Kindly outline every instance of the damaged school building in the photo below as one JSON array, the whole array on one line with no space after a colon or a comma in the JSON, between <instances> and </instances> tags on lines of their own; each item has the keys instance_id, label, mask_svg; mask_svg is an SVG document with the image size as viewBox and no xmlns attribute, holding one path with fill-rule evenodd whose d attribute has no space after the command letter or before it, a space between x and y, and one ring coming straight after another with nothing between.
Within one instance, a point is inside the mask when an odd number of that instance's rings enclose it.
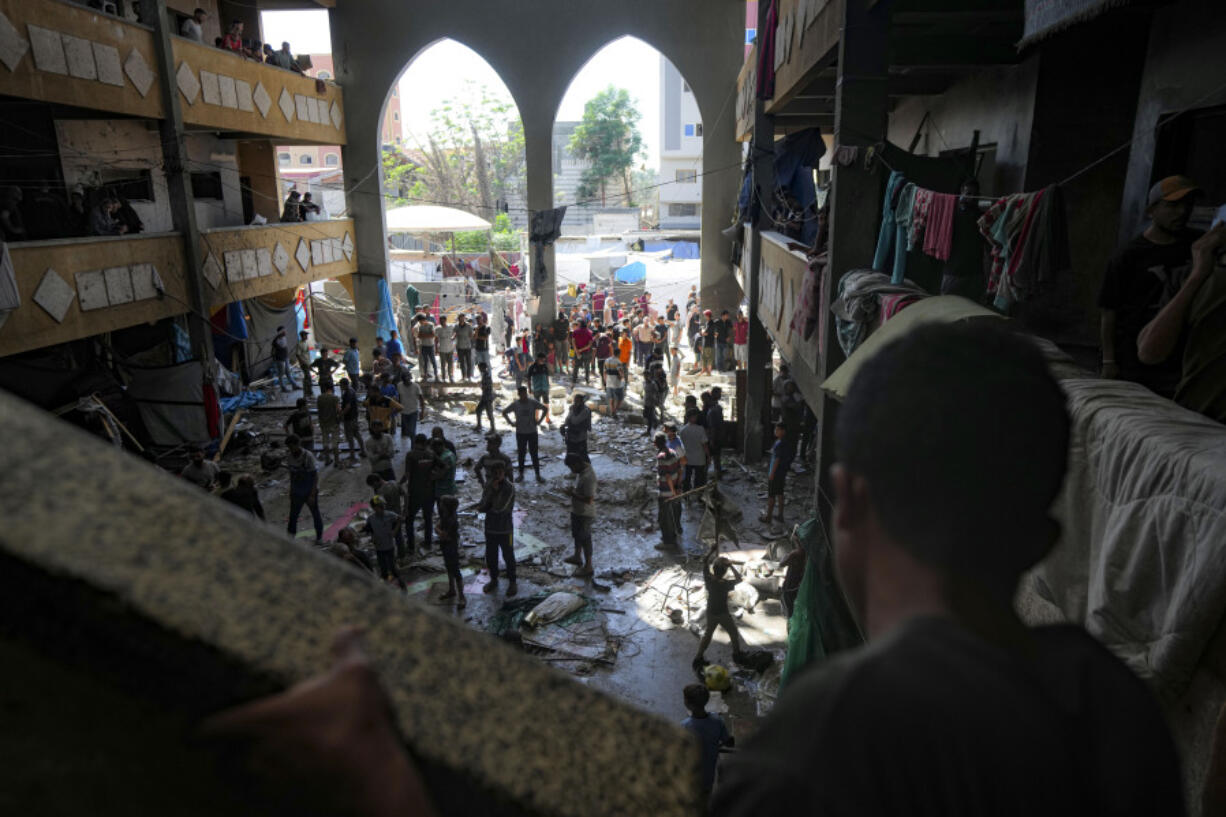
<instances>
[{"instance_id":1,"label":"damaged school building","mask_svg":"<svg viewBox=\"0 0 1226 817\"><path fill-rule=\"evenodd\" d=\"M396 76L419 52L444 36L469 44L504 77L524 120L527 208L553 208L552 123L571 76L606 42L631 34L659 48L692 86L705 126L703 167L733 169L703 178L700 288L704 308L747 310L749 364L729 384L748 500L771 439L773 382L782 363L819 424L803 517L813 518L804 577L813 625L783 635L780 650L815 661L859 640L833 577L829 540L834 424L858 365L891 340L928 321L1010 321L1035 337L1067 395L1074 431L1054 553L1025 579L1017 607L1028 623L1075 622L1112 649L1158 696L1179 749L1191 814L1197 812L1218 711L1226 699L1226 563L1216 551L1226 539L1226 353L1220 305L1196 330L1210 352L1196 406L1101 373L1100 290L1109 259L1146 227L1153 184L1185 175L1202 191L1187 225L1205 231L1226 201L1226 6L1213 0L762 0L751 51L743 51L745 4L739 0L448 2L417 0L144 0L126 16L63 0L0 0L0 134L5 210L21 209L26 234L6 234L0 268L0 405L7 421L0 565L2 698L19 728L0 730L0 754L20 785L0 788L0 805L31 811L30 798L45 798L51 813L258 812L253 802L223 786L224 762L194 737L201 718L316 675L337 628L361 623L400 730L443 814L700 814L702 799L687 736L655 714L572 678L226 509L132 452L219 439L228 424L218 395L261 379L272 361L236 338L296 330L303 287L329 279L344 289L366 368L387 298L388 245L379 175L381 117ZM260 9L327 8L334 46L335 78L315 80L209 46L236 19L258 38ZM327 220L284 224L275 144L342 146L347 210ZM526 258L539 323L557 314L553 243L537 240ZM91 235L89 219L116 192L128 203L107 224L139 219L133 234ZM198 3L207 13L202 44L177 34Z\"/></svg>"}]
</instances>

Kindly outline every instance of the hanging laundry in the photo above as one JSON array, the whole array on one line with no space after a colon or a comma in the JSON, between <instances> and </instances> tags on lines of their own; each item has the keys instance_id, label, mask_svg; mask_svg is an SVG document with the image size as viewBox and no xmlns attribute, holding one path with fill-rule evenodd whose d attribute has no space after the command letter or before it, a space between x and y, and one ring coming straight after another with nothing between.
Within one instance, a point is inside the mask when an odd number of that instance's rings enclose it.
<instances>
[{"instance_id":1,"label":"hanging laundry","mask_svg":"<svg viewBox=\"0 0 1226 817\"><path fill-rule=\"evenodd\" d=\"M775 86L775 33L778 22L778 0L773 0L767 12L765 29L756 33L757 52L757 96L759 100L765 100L773 98Z\"/></svg>"},{"instance_id":2,"label":"hanging laundry","mask_svg":"<svg viewBox=\"0 0 1226 817\"><path fill-rule=\"evenodd\" d=\"M879 324L884 297L891 295L905 295L918 300L928 295L909 279L895 285L884 273L871 270L851 270L839 280L837 297L830 307L831 313L835 316L838 341L846 355L850 355ZM895 312L913 301L891 303L891 307Z\"/></svg>"},{"instance_id":3,"label":"hanging laundry","mask_svg":"<svg viewBox=\"0 0 1226 817\"><path fill-rule=\"evenodd\" d=\"M935 194L932 190L916 187L911 216L911 224L908 231L907 244L907 250L911 251L922 245L924 241L926 227L929 216L929 209Z\"/></svg>"},{"instance_id":4,"label":"hanging laundry","mask_svg":"<svg viewBox=\"0 0 1226 817\"><path fill-rule=\"evenodd\" d=\"M812 172L826 151L820 128L809 128L789 135L774 144L774 167L777 187L776 196L788 202L796 228L794 232L783 231L791 237L799 239L807 247L813 246L817 233L817 195Z\"/></svg>"},{"instance_id":5,"label":"hanging laundry","mask_svg":"<svg viewBox=\"0 0 1226 817\"><path fill-rule=\"evenodd\" d=\"M934 193L928 212L928 221L923 243L923 249L925 253L941 260L948 260L951 250L954 213L958 202L958 197L950 194Z\"/></svg>"},{"instance_id":6,"label":"hanging laundry","mask_svg":"<svg viewBox=\"0 0 1226 817\"><path fill-rule=\"evenodd\" d=\"M877 246L872 265L873 269L884 272L893 255L893 248L897 233L894 215L894 208L892 203L896 194L906 182L903 175L896 171L892 171L888 179L883 204L882 219Z\"/></svg>"},{"instance_id":7,"label":"hanging laundry","mask_svg":"<svg viewBox=\"0 0 1226 817\"><path fill-rule=\"evenodd\" d=\"M979 229L992 248L992 260L987 289L988 293L995 295L994 307L1007 312L1015 302L1031 298L1071 266L1065 209L1061 189L1054 185L1037 192L1011 195L995 202L979 221Z\"/></svg>"},{"instance_id":8,"label":"hanging laundry","mask_svg":"<svg viewBox=\"0 0 1226 817\"><path fill-rule=\"evenodd\" d=\"M799 301L792 317L790 329L806 341L810 339L818 324L818 313L821 296L822 279L826 269L828 254L824 252L818 255L809 257L808 264L801 286Z\"/></svg>"}]
</instances>

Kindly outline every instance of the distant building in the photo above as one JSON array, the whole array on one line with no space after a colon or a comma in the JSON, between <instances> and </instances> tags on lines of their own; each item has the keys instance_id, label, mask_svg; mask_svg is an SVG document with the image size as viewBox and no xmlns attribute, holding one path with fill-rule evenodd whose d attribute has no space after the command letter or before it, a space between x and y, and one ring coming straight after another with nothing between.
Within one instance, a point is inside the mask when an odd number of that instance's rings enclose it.
<instances>
[{"instance_id":1,"label":"distant building","mask_svg":"<svg viewBox=\"0 0 1226 817\"><path fill-rule=\"evenodd\" d=\"M661 54L660 59L660 115L659 226L664 229L697 229L701 227L702 175L702 124L696 99L690 88L674 65Z\"/></svg>"}]
</instances>

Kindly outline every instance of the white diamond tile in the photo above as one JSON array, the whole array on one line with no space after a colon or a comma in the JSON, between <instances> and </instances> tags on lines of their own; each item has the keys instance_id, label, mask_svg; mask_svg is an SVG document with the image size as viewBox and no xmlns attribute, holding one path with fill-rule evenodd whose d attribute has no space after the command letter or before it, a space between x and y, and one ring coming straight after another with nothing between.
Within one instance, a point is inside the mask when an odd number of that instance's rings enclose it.
<instances>
[{"instance_id":1,"label":"white diamond tile","mask_svg":"<svg viewBox=\"0 0 1226 817\"><path fill-rule=\"evenodd\" d=\"M96 42L91 42L99 81L105 84L120 87L124 87L124 75L118 49L112 46Z\"/></svg>"},{"instance_id":2,"label":"white diamond tile","mask_svg":"<svg viewBox=\"0 0 1226 817\"><path fill-rule=\"evenodd\" d=\"M72 77L89 80L96 80L98 76L94 60L92 45L89 40L62 33L63 45L69 73Z\"/></svg>"},{"instance_id":3,"label":"white diamond tile","mask_svg":"<svg viewBox=\"0 0 1226 817\"><path fill-rule=\"evenodd\" d=\"M295 253L296 260L304 272L309 269L311 258L311 252L305 240L300 238L298 246Z\"/></svg>"},{"instance_id":4,"label":"white diamond tile","mask_svg":"<svg viewBox=\"0 0 1226 817\"><path fill-rule=\"evenodd\" d=\"M292 95L287 90L282 89L278 102L280 108L287 121L293 122L295 118L294 107L294 100Z\"/></svg>"},{"instance_id":5,"label":"white diamond tile","mask_svg":"<svg viewBox=\"0 0 1226 817\"><path fill-rule=\"evenodd\" d=\"M307 96L300 94L293 95L297 118L300 120L311 121L311 113L309 109L309 102Z\"/></svg>"},{"instance_id":6,"label":"white diamond tile","mask_svg":"<svg viewBox=\"0 0 1226 817\"><path fill-rule=\"evenodd\" d=\"M203 273L212 288L216 289L220 283L222 274L222 270L221 266L214 255L210 252L203 265Z\"/></svg>"},{"instance_id":7,"label":"white diamond tile","mask_svg":"<svg viewBox=\"0 0 1226 817\"><path fill-rule=\"evenodd\" d=\"M266 277L272 275L273 271L271 256L271 252L266 248L261 248L256 251L257 268L259 277Z\"/></svg>"},{"instance_id":8,"label":"white diamond tile","mask_svg":"<svg viewBox=\"0 0 1226 817\"><path fill-rule=\"evenodd\" d=\"M102 270L83 271L75 274L79 303L81 311L89 311L109 306L104 276Z\"/></svg>"},{"instance_id":9,"label":"white diamond tile","mask_svg":"<svg viewBox=\"0 0 1226 817\"><path fill-rule=\"evenodd\" d=\"M64 75L68 75L68 68L61 37L59 32L28 24L27 28L36 67L42 71Z\"/></svg>"},{"instance_id":10,"label":"white diamond tile","mask_svg":"<svg viewBox=\"0 0 1226 817\"><path fill-rule=\"evenodd\" d=\"M242 260L240 251L228 251L223 254L227 281L236 282L243 280L243 275Z\"/></svg>"},{"instance_id":11,"label":"white diamond tile","mask_svg":"<svg viewBox=\"0 0 1226 817\"><path fill-rule=\"evenodd\" d=\"M272 104L271 98L261 82L258 82L252 94L253 102L263 118L267 118L267 116Z\"/></svg>"},{"instance_id":12,"label":"white diamond tile","mask_svg":"<svg viewBox=\"0 0 1226 817\"><path fill-rule=\"evenodd\" d=\"M176 73L176 80L177 86L185 98L189 105L194 104L200 92L200 83L195 74L188 63L184 60L180 65Z\"/></svg>"},{"instance_id":13,"label":"white diamond tile","mask_svg":"<svg viewBox=\"0 0 1226 817\"><path fill-rule=\"evenodd\" d=\"M52 268L48 268L33 296L33 300L58 322L62 322L75 296L73 288L57 273Z\"/></svg>"},{"instance_id":14,"label":"white diamond tile","mask_svg":"<svg viewBox=\"0 0 1226 817\"><path fill-rule=\"evenodd\" d=\"M221 100L221 105L226 108L237 109L238 105L237 93L234 78L224 75L218 75L217 78Z\"/></svg>"},{"instance_id":15,"label":"white diamond tile","mask_svg":"<svg viewBox=\"0 0 1226 817\"><path fill-rule=\"evenodd\" d=\"M324 260L326 264L334 263L337 259L335 253L335 244L333 239L323 239L323 252Z\"/></svg>"},{"instance_id":16,"label":"white diamond tile","mask_svg":"<svg viewBox=\"0 0 1226 817\"><path fill-rule=\"evenodd\" d=\"M220 106L221 102L218 80L218 74L202 69L199 72L199 78L201 89L201 94L204 102L209 105Z\"/></svg>"},{"instance_id":17,"label":"white diamond tile","mask_svg":"<svg viewBox=\"0 0 1226 817\"><path fill-rule=\"evenodd\" d=\"M311 98L312 116L312 120L317 124L327 124L328 120L328 115L325 101L317 98Z\"/></svg>"},{"instance_id":18,"label":"white diamond tile","mask_svg":"<svg viewBox=\"0 0 1226 817\"><path fill-rule=\"evenodd\" d=\"M346 232L342 244L342 248L347 260L352 260L353 252L353 242L350 234Z\"/></svg>"},{"instance_id":19,"label":"white diamond tile","mask_svg":"<svg viewBox=\"0 0 1226 817\"><path fill-rule=\"evenodd\" d=\"M3 62L9 71L15 71L25 54L29 49L29 44L19 31L4 14L0 12L0 62Z\"/></svg>"},{"instance_id":20,"label":"white diamond tile","mask_svg":"<svg viewBox=\"0 0 1226 817\"><path fill-rule=\"evenodd\" d=\"M330 118L335 129L340 129L343 120L340 109L335 101L331 103L330 112Z\"/></svg>"},{"instance_id":21,"label":"white diamond tile","mask_svg":"<svg viewBox=\"0 0 1226 817\"><path fill-rule=\"evenodd\" d=\"M157 297L159 290L165 288L154 265L150 263L135 264L130 267L133 290L135 300L145 300Z\"/></svg>"},{"instance_id":22,"label":"white diamond tile","mask_svg":"<svg viewBox=\"0 0 1226 817\"><path fill-rule=\"evenodd\" d=\"M253 279L258 277L258 265L256 253L254 249L240 250L243 278L246 280Z\"/></svg>"},{"instance_id":23,"label":"white diamond tile","mask_svg":"<svg viewBox=\"0 0 1226 817\"><path fill-rule=\"evenodd\" d=\"M337 262L341 261L344 255L343 246L343 241L339 238L332 238L330 242L332 246L332 251L333 261Z\"/></svg>"},{"instance_id":24,"label":"white diamond tile","mask_svg":"<svg viewBox=\"0 0 1226 817\"><path fill-rule=\"evenodd\" d=\"M143 97L147 95L154 79L154 74L139 50L133 49L129 54L124 64L125 72L133 85Z\"/></svg>"},{"instance_id":25,"label":"white diamond tile","mask_svg":"<svg viewBox=\"0 0 1226 817\"><path fill-rule=\"evenodd\" d=\"M323 242L319 240L314 240L310 242L310 248L311 264L316 266L324 263L323 250Z\"/></svg>"},{"instance_id":26,"label":"white diamond tile","mask_svg":"<svg viewBox=\"0 0 1226 817\"><path fill-rule=\"evenodd\" d=\"M111 306L128 303L135 299L130 271L127 266L108 268L104 271L108 300Z\"/></svg>"},{"instance_id":27,"label":"white diamond tile","mask_svg":"<svg viewBox=\"0 0 1226 817\"><path fill-rule=\"evenodd\" d=\"M253 92L250 83L243 80L235 80L235 86L238 110L247 112L254 112L253 97Z\"/></svg>"},{"instance_id":28,"label":"white diamond tile","mask_svg":"<svg viewBox=\"0 0 1226 817\"><path fill-rule=\"evenodd\" d=\"M279 274L284 275L289 264L290 258L289 253L281 243L278 243L272 255L272 262Z\"/></svg>"}]
</instances>

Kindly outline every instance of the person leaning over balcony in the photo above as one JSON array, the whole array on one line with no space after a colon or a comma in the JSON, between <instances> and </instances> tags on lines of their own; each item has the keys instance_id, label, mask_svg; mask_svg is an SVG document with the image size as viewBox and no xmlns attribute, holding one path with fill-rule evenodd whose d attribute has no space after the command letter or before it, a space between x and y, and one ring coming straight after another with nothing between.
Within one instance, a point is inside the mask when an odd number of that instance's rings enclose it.
<instances>
[{"instance_id":1,"label":"person leaning over balcony","mask_svg":"<svg viewBox=\"0 0 1226 817\"><path fill-rule=\"evenodd\" d=\"M119 210L120 204L118 200L109 196L102 199L91 211L89 221L89 234L102 236L111 235L121 235L127 233L128 229L126 225L118 222L115 217L115 213Z\"/></svg>"},{"instance_id":2,"label":"person leaning over balcony","mask_svg":"<svg viewBox=\"0 0 1226 817\"><path fill-rule=\"evenodd\" d=\"M222 40L222 48L239 54L243 54L245 50L242 39L244 24L241 20L232 20L229 30Z\"/></svg>"},{"instance_id":3,"label":"person leaning over balcony","mask_svg":"<svg viewBox=\"0 0 1226 817\"><path fill-rule=\"evenodd\" d=\"M302 222L301 195L297 190L291 190L287 198L281 216L281 222Z\"/></svg>"},{"instance_id":4,"label":"person leaning over balcony","mask_svg":"<svg viewBox=\"0 0 1226 817\"><path fill-rule=\"evenodd\" d=\"M181 25L180 33L184 37L203 44L203 31L202 27L208 16L204 9L196 7L191 17L186 18Z\"/></svg>"},{"instance_id":5,"label":"person leaning over balcony","mask_svg":"<svg viewBox=\"0 0 1226 817\"><path fill-rule=\"evenodd\" d=\"M268 63L287 70L291 70L301 74L304 73L293 56L289 42L283 41L282 45L280 50L272 53L267 59Z\"/></svg>"}]
</instances>

